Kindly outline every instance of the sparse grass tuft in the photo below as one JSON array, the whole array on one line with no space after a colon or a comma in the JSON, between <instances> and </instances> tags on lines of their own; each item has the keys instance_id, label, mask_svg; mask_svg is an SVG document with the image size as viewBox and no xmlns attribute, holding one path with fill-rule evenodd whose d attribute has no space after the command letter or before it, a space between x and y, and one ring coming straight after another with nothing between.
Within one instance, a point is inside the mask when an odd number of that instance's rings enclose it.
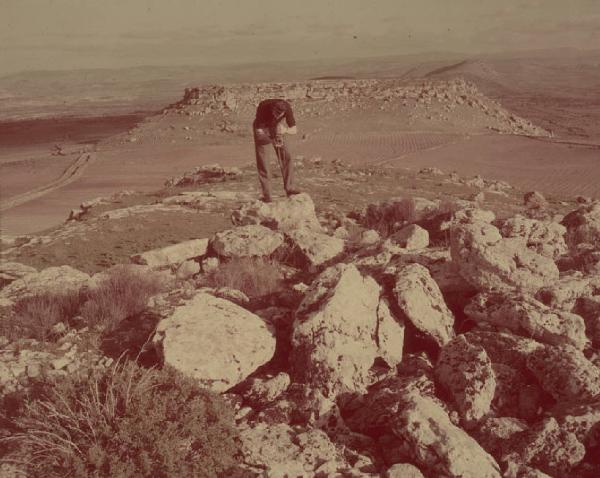
<instances>
[{"instance_id":1,"label":"sparse grass tuft","mask_svg":"<svg viewBox=\"0 0 600 478\"><path fill-rule=\"evenodd\" d=\"M112 268L108 276L95 288L88 293L87 299L81 308L80 313L88 325L93 326L100 325L104 331L111 331L123 320L128 317L139 313L143 311L149 298L163 290L163 284L159 277L153 274L143 274L125 266L117 266Z\"/></svg>"},{"instance_id":2,"label":"sparse grass tuft","mask_svg":"<svg viewBox=\"0 0 600 478\"><path fill-rule=\"evenodd\" d=\"M162 477L183 476L216 477L235 464L237 449L233 413L220 396L198 387L194 382L171 370L143 369L133 362L118 363L109 370L91 372L89 376L69 376L52 384L36 399L28 399L18 416L11 419L16 432L1 441L12 444L14 457L22 458L22 466L30 476L65 477L103 476L136 477Z\"/></svg>"},{"instance_id":3,"label":"sparse grass tuft","mask_svg":"<svg viewBox=\"0 0 600 478\"><path fill-rule=\"evenodd\" d=\"M17 302L14 308L14 314L7 320L2 322L2 334L10 340L14 340L18 338L30 338L40 341L46 341L51 337L53 327L58 323L67 321L76 315L81 304L80 294L76 292L69 293L49 293L39 294L23 298Z\"/></svg>"},{"instance_id":4,"label":"sparse grass tuft","mask_svg":"<svg viewBox=\"0 0 600 478\"><path fill-rule=\"evenodd\" d=\"M95 288L79 292L61 293L45 293L23 298L19 300L8 318L0 322L0 334L5 336L10 340L16 340L20 338L32 338L42 342L52 338L52 329L59 321L68 324L77 315L82 316L86 325L98 328L105 332L110 332L124 319L143 311L149 298L163 290L163 283L156 274L141 273L125 266L115 266Z\"/></svg>"},{"instance_id":5,"label":"sparse grass tuft","mask_svg":"<svg viewBox=\"0 0 600 478\"><path fill-rule=\"evenodd\" d=\"M262 258L234 258L227 262L220 265L218 269L207 274L200 279L200 285L214 288L227 287L239 290L251 298L264 296L280 291L283 279L283 275L280 267L276 261Z\"/></svg>"}]
</instances>

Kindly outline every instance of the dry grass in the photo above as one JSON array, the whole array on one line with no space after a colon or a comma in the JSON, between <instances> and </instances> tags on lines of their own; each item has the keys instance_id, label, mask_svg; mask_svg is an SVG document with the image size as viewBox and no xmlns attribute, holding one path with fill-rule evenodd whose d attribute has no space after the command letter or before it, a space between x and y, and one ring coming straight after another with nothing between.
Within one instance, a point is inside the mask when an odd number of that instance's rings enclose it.
<instances>
[{"instance_id":1,"label":"dry grass","mask_svg":"<svg viewBox=\"0 0 600 478\"><path fill-rule=\"evenodd\" d=\"M216 288L227 287L239 290L251 298L265 296L276 292L280 290L283 282L283 277L281 269L276 261L262 258L235 258L225 263L221 264L219 268L203 276L200 280L199 285Z\"/></svg>"},{"instance_id":2,"label":"dry grass","mask_svg":"<svg viewBox=\"0 0 600 478\"><path fill-rule=\"evenodd\" d=\"M14 455L30 476L114 476L125 477L214 476L233 465L236 449L232 412L218 396L197 387L194 382L170 370L143 369L132 362L118 363L109 370L91 372L89 376L71 376L52 384L36 399L28 399L19 416L11 420L16 432L1 441L13 445Z\"/></svg>"},{"instance_id":3,"label":"dry grass","mask_svg":"<svg viewBox=\"0 0 600 478\"><path fill-rule=\"evenodd\" d=\"M87 299L81 308L80 314L88 325L93 326L100 325L103 330L108 331L113 330L123 319L141 312L146 308L147 300L164 289L163 283L157 275L138 272L125 266L115 266L110 273L98 286L88 293Z\"/></svg>"},{"instance_id":4,"label":"dry grass","mask_svg":"<svg viewBox=\"0 0 600 478\"><path fill-rule=\"evenodd\" d=\"M375 204L370 204L367 209L363 223L365 227L376 230L382 237L388 237L403 226L416 220L416 206L413 198L404 198L404 199Z\"/></svg>"},{"instance_id":5,"label":"dry grass","mask_svg":"<svg viewBox=\"0 0 600 478\"><path fill-rule=\"evenodd\" d=\"M7 321L2 321L1 334L12 340L23 337L30 338L40 341L47 341L52 335L52 329L58 323L68 321L76 315L81 304L81 298L78 292L70 293L47 293L26 297L18 301L14 309L14 314Z\"/></svg>"},{"instance_id":6,"label":"dry grass","mask_svg":"<svg viewBox=\"0 0 600 478\"><path fill-rule=\"evenodd\" d=\"M143 311L149 298L163 290L163 284L158 275L138 272L125 266L116 266L110 270L106 278L91 290L67 293L50 293L38 294L18 301L10 317L0 322L0 333L11 340L22 338L32 338L42 342L52 339L54 326L61 322L68 325L75 316L81 316L87 326L98 328L109 333L124 319Z\"/></svg>"}]
</instances>

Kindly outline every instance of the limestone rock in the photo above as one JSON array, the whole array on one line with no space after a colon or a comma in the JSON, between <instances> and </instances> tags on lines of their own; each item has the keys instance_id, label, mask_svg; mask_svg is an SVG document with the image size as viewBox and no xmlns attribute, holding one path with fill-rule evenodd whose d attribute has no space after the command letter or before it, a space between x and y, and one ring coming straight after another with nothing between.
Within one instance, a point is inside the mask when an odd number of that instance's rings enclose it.
<instances>
[{"instance_id":1,"label":"limestone rock","mask_svg":"<svg viewBox=\"0 0 600 478\"><path fill-rule=\"evenodd\" d=\"M195 239L161 248L152 250L139 254L131 255L131 261L136 264L147 265L153 267L164 267L176 264L181 264L187 260L202 256L206 253L208 245L208 239Z\"/></svg>"},{"instance_id":2,"label":"limestone rock","mask_svg":"<svg viewBox=\"0 0 600 478\"><path fill-rule=\"evenodd\" d=\"M574 434L561 430L555 418L547 418L515 438L516 443L512 447L514 452L518 454L523 462L553 476L569 476L569 470L579 463L585 456L585 447Z\"/></svg>"},{"instance_id":3,"label":"limestone rock","mask_svg":"<svg viewBox=\"0 0 600 478\"><path fill-rule=\"evenodd\" d=\"M432 338L439 346L443 346L454 337L453 325L455 320L452 313L448 308L438 286L432 278L427 268L419 264L410 264L399 270L394 289L394 295L401 310L416 328Z\"/></svg>"},{"instance_id":4,"label":"limestone rock","mask_svg":"<svg viewBox=\"0 0 600 478\"><path fill-rule=\"evenodd\" d=\"M570 248L583 243L591 244L596 249L600 249L600 202L595 202L580 206L578 209L566 215L561 223L567 228L566 238Z\"/></svg>"},{"instance_id":5,"label":"limestone rock","mask_svg":"<svg viewBox=\"0 0 600 478\"><path fill-rule=\"evenodd\" d=\"M543 345L531 339L506 333L500 333L475 330L464 334L469 343L483 347L493 363L498 363L506 365L518 370L524 370L529 357L536 351L545 348Z\"/></svg>"},{"instance_id":6,"label":"limestone rock","mask_svg":"<svg viewBox=\"0 0 600 478\"><path fill-rule=\"evenodd\" d=\"M554 415L561 429L567 432L573 433L579 441L587 445L593 440L593 432L600 422L600 400L594 400L593 402L566 406L557 409Z\"/></svg>"},{"instance_id":7,"label":"limestone rock","mask_svg":"<svg viewBox=\"0 0 600 478\"><path fill-rule=\"evenodd\" d=\"M558 401L568 401L591 400L597 397L600 393L600 369L586 359L582 352L569 345L554 346L548 345L531 353L527 360L527 365L529 369L536 377L544 389Z\"/></svg>"},{"instance_id":8,"label":"limestone rock","mask_svg":"<svg viewBox=\"0 0 600 478\"><path fill-rule=\"evenodd\" d=\"M272 377L261 379L260 378L252 379L249 384L248 388L243 394L244 398L251 404L256 407L264 406L279 397L290 385L290 378L288 374L284 372L280 372L280 373Z\"/></svg>"},{"instance_id":9,"label":"limestone rock","mask_svg":"<svg viewBox=\"0 0 600 478\"><path fill-rule=\"evenodd\" d=\"M267 476L275 478L284 478L292 476L319 476L319 472L328 469L333 472L324 476L332 476L338 471L344 471L351 468L345 460L343 455L343 451L334 445L323 431L314 429L301 430L292 428L285 424L270 425L258 424L241 430L240 437L242 448L243 462L252 469L256 469L261 474L256 476Z\"/></svg>"},{"instance_id":10,"label":"limestone rock","mask_svg":"<svg viewBox=\"0 0 600 478\"><path fill-rule=\"evenodd\" d=\"M369 371L378 353L377 345L374 339L378 322L377 311L379 304L380 286L371 278L362 276L355 266L346 264L339 264L327 269L314 281L297 311L293 327L291 359L293 366L295 380L309 385L318 390L322 390L326 395L335 394L341 391L353 391L364 392L369 382Z\"/></svg>"},{"instance_id":11,"label":"limestone rock","mask_svg":"<svg viewBox=\"0 0 600 478\"><path fill-rule=\"evenodd\" d=\"M387 470L385 474L385 478L424 478L424 476L421 472L415 465L409 464L404 463L402 464L395 464Z\"/></svg>"},{"instance_id":12,"label":"limestone rock","mask_svg":"<svg viewBox=\"0 0 600 478\"><path fill-rule=\"evenodd\" d=\"M310 196L305 193L301 193L282 200L276 200L270 203L259 201L245 204L237 210L232 213L232 220L234 224L239 225L259 224L285 232L297 229L307 229L322 232L322 228L316 215L314 204Z\"/></svg>"},{"instance_id":13,"label":"limestone rock","mask_svg":"<svg viewBox=\"0 0 600 478\"><path fill-rule=\"evenodd\" d=\"M222 167L216 163L211 165L204 165L196 168L192 171L188 172L181 176L172 178L165 182L165 187L176 187L187 186L231 180L238 178L242 173L239 168L231 167Z\"/></svg>"},{"instance_id":14,"label":"limestone rock","mask_svg":"<svg viewBox=\"0 0 600 478\"><path fill-rule=\"evenodd\" d=\"M194 276L200 272L200 264L196 261L190 259L183 262L177 269L176 273L176 277L181 280L184 280Z\"/></svg>"},{"instance_id":15,"label":"limestone rock","mask_svg":"<svg viewBox=\"0 0 600 478\"><path fill-rule=\"evenodd\" d=\"M381 238L378 232L372 229L368 229L361 234L361 239L360 241L361 245L366 246L374 244L378 242Z\"/></svg>"},{"instance_id":16,"label":"limestone rock","mask_svg":"<svg viewBox=\"0 0 600 478\"><path fill-rule=\"evenodd\" d=\"M393 419L393 430L396 435L405 442L414 460L420 468L432 476L442 476L452 478L501 478L499 467L494 458L482 449L478 443L465 432L453 424L445 411L434 399L415 393L411 393L403 397L403 402L399 412Z\"/></svg>"},{"instance_id":17,"label":"limestone rock","mask_svg":"<svg viewBox=\"0 0 600 478\"><path fill-rule=\"evenodd\" d=\"M300 265L318 266L338 256L344 249L344 240L314 230L304 229L287 230L286 236L292 245L293 254Z\"/></svg>"},{"instance_id":18,"label":"limestone rock","mask_svg":"<svg viewBox=\"0 0 600 478\"><path fill-rule=\"evenodd\" d=\"M261 318L228 301L200 292L182 305L178 306L171 315L159 322L153 341L164 363L197 380L204 386L214 391L223 392L240 382L256 369L271 359L275 350L275 340L272 333Z\"/></svg>"},{"instance_id":19,"label":"limestone rock","mask_svg":"<svg viewBox=\"0 0 600 478\"><path fill-rule=\"evenodd\" d=\"M480 426L473 432L473 436L483 448L497 459L500 459L510 448L515 436L528 429L526 422L517 418L509 417L488 417L481 421Z\"/></svg>"},{"instance_id":20,"label":"limestone rock","mask_svg":"<svg viewBox=\"0 0 600 478\"><path fill-rule=\"evenodd\" d=\"M398 247L409 250L422 249L429 246L429 232L416 224L410 224L392 235L388 240Z\"/></svg>"},{"instance_id":21,"label":"limestone rock","mask_svg":"<svg viewBox=\"0 0 600 478\"><path fill-rule=\"evenodd\" d=\"M445 345L442 349L435 370L436 380L450 392L462 417L467 424L478 421L489 412L496 387L496 381L491 361L484 349L480 346L470 344L461 334Z\"/></svg>"},{"instance_id":22,"label":"limestone rock","mask_svg":"<svg viewBox=\"0 0 600 478\"><path fill-rule=\"evenodd\" d=\"M23 277L28 274L38 272L35 268L20 263L14 262L0 262L0 289L14 281Z\"/></svg>"},{"instance_id":23,"label":"limestone rock","mask_svg":"<svg viewBox=\"0 0 600 478\"><path fill-rule=\"evenodd\" d=\"M378 354L390 367L394 367L402 361L404 345L404 334L405 328L404 324L393 316L389 308L389 304L385 299L381 299L377 311L378 322L377 331Z\"/></svg>"},{"instance_id":24,"label":"limestone rock","mask_svg":"<svg viewBox=\"0 0 600 478\"><path fill-rule=\"evenodd\" d=\"M501 232L504 237L511 238L523 238L528 248L539 254L552 259L556 259L560 256L566 253L568 249L564 237L567 229L559 223L542 221L527 218L518 215L505 221L501 228Z\"/></svg>"},{"instance_id":25,"label":"limestone rock","mask_svg":"<svg viewBox=\"0 0 600 478\"><path fill-rule=\"evenodd\" d=\"M9 306L20 299L36 295L48 293L69 293L76 292L88 284L90 276L67 265L63 266L46 268L39 272L32 272L21 277L15 280L0 290L0 303Z\"/></svg>"},{"instance_id":26,"label":"limestone rock","mask_svg":"<svg viewBox=\"0 0 600 478\"><path fill-rule=\"evenodd\" d=\"M466 224L455 225L451 230L451 252L453 261L458 267L462 276L474 286L482 290L511 290L515 288L533 292L544 286L551 284L559 278L559 272L557 266L551 259L540 255L526 248L524 240L516 238L510 239L502 239L499 230L490 224L481 222Z\"/></svg>"},{"instance_id":27,"label":"limestone rock","mask_svg":"<svg viewBox=\"0 0 600 478\"><path fill-rule=\"evenodd\" d=\"M266 227L259 225L246 225L218 233L210 240L210 246L219 256L232 258L233 257L254 257L269 256L283 244L283 235Z\"/></svg>"},{"instance_id":28,"label":"limestone rock","mask_svg":"<svg viewBox=\"0 0 600 478\"><path fill-rule=\"evenodd\" d=\"M570 344L582 350L588 342L585 333L585 324L583 318L575 314L552 309L532 297L522 294L498 294L482 293L475 297L465 308L465 314L469 317L480 322L487 322L499 327L508 329L514 333L535 339L541 342L557 345L565 343Z\"/></svg>"}]
</instances>

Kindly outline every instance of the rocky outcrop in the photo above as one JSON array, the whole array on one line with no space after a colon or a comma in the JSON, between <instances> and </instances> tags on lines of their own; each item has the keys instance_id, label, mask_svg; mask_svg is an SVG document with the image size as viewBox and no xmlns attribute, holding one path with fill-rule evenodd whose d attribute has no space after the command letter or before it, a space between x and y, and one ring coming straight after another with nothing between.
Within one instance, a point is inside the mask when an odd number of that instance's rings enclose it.
<instances>
[{"instance_id":1,"label":"rocky outcrop","mask_svg":"<svg viewBox=\"0 0 600 478\"><path fill-rule=\"evenodd\" d=\"M292 337L292 361L295 380L309 385L316 390L321 390L326 395L335 395L341 392L364 392L370 382L369 371L379 352L375 338L378 321L377 313L379 304L380 287L371 277L363 277L354 265L339 264L324 271L312 284L296 313Z\"/></svg>"},{"instance_id":2,"label":"rocky outcrop","mask_svg":"<svg viewBox=\"0 0 600 478\"><path fill-rule=\"evenodd\" d=\"M161 248L148 251L143 253L132 255L130 259L133 263L157 268L177 265L181 264L187 260L200 257L206 254L209 242L209 239L195 239Z\"/></svg>"},{"instance_id":3,"label":"rocky outcrop","mask_svg":"<svg viewBox=\"0 0 600 478\"><path fill-rule=\"evenodd\" d=\"M540 288L551 284L559 278L559 272L557 266L551 259L540 255L528 249L524 241L518 238L508 239L503 239L498 229L489 223L477 222L454 225L451 229L451 251L453 262L457 265L462 276L474 286L481 290L489 290L508 291L518 289L535 293Z\"/></svg>"},{"instance_id":4,"label":"rocky outcrop","mask_svg":"<svg viewBox=\"0 0 600 478\"><path fill-rule=\"evenodd\" d=\"M497 294L483 293L475 297L465 308L465 314L476 321L492 324L500 328L506 328L516 334L554 345L569 344L579 349L583 349L587 343L584 320L581 316L568 312L552 309L532 297L522 294Z\"/></svg>"},{"instance_id":5,"label":"rocky outcrop","mask_svg":"<svg viewBox=\"0 0 600 478\"><path fill-rule=\"evenodd\" d=\"M275 351L275 337L261 318L228 301L200 292L182 305L176 307L170 315L159 322L153 341L165 365L170 366L186 375L196 379L202 385L214 391L222 392L239 383L260 366L271 359Z\"/></svg>"},{"instance_id":6,"label":"rocky outcrop","mask_svg":"<svg viewBox=\"0 0 600 478\"><path fill-rule=\"evenodd\" d=\"M410 264L399 270L396 277L394 295L398 305L407 318L416 328L435 341L439 346L443 346L454 337L454 316L447 306L439 288L425 267L419 264Z\"/></svg>"},{"instance_id":7,"label":"rocky outcrop","mask_svg":"<svg viewBox=\"0 0 600 478\"><path fill-rule=\"evenodd\" d=\"M246 225L218 233L210 240L210 246L219 256L228 258L237 257L254 257L269 256L279 248L283 243L283 236L282 234L260 225Z\"/></svg>"}]
</instances>

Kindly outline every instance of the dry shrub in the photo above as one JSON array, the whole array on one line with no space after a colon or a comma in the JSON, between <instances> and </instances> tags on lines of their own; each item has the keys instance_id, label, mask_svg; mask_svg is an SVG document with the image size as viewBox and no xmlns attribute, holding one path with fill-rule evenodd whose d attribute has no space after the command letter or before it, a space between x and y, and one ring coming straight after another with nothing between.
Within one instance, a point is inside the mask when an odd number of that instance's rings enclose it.
<instances>
[{"instance_id":1,"label":"dry shrub","mask_svg":"<svg viewBox=\"0 0 600 478\"><path fill-rule=\"evenodd\" d=\"M22 457L22 466L29 476L72 477L165 477L183 476L214 477L219 476L235 464L237 449L233 412L220 396L199 388L194 382L171 370L143 369L133 362L119 363L111 369L91 372L89 376L70 376L47 386L47 390L36 399L28 399L19 416L11 419L16 432L1 441L10 443L15 451L11 456Z\"/></svg>"},{"instance_id":2,"label":"dry shrub","mask_svg":"<svg viewBox=\"0 0 600 478\"><path fill-rule=\"evenodd\" d=\"M142 273L126 266L116 266L110 270L109 274L95 288L88 292L87 299L81 308L80 313L88 325L93 326L100 325L103 330L111 331L123 320L128 317L142 312L146 307L147 302L150 297L162 291L164 287L162 281L158 275L146 272Z\"/></svg>"},{"instance_id":3,"label":"dry shrub","mask_svg":"<svg viewBox=\"0 0 600 478\"><path fill-rule=\"evenodd\" d=\"M276 261L270 259L258 258L234 258L227 262L221 264L219 268L209 273L202 277L200 285L217 288L223 287L227 287L239 290L249 297L260 297L271 294L280 290L283 279L283 275L280 267Z\"/></svg>"},{"instance_id":4,"label":"dry shrub","mask_svg":"<svg viewBox=\"0 0 600 478\"><path fill-rule=\"evenodd\" d=\"M76 315L81 304L82 299L78 291L68 293L42 293L20 299L14 307L14 312L7 321L2 321L2 334L11 340L22 338L30 338L40 341L48 340L52 334L52 328L58 323L67 321Z\"/></svg>"},{"instance_id":5,"label":"dry shrub","mask_svg":"<svg viewBox=\"0 0 600 478\"><path fill-rule=\"evenodd\" d=\"M385 202L377 204L370 204L367 208L364 220L364 226L375 230L383 237L388 237L404 225L416 221L416 208L415 201L411 198L404 198L404 199Z\"/></svg>"}]
</instances>

